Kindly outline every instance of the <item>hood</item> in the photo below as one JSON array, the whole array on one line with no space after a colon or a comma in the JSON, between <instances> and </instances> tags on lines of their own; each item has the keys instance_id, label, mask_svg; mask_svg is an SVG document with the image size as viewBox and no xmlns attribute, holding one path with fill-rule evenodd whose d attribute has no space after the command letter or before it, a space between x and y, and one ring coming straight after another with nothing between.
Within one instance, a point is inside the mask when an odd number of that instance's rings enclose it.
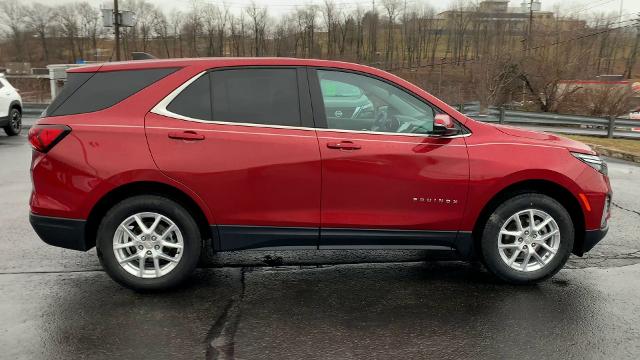
<instances>
[{"instance_id":1,"label":"hood","mask_svg":"<svg viewBox=\"0 0 640 360\"><path fill-rule=\"evenodd\" d=\"M504 125L497 125L493 124L491 125L504 134L511 136L532 140L537 143L558 146L566 148L570 151L591 154L596 154L589 146L581 142L550 133L538 131L529 130L521 128Z\"/></svg>"}]
</instances>

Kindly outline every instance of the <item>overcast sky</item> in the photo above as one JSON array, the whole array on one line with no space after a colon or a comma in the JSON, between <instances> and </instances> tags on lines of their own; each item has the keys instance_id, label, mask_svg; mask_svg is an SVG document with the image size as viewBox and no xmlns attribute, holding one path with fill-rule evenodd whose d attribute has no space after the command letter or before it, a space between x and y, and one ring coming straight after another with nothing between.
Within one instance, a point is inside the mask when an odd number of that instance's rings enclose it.
<instances>
[{"instance_id":1,"label":"overcast sky","mask_svg":"<svg viewBox=\"0 0 640 360\"><path fill-rule=\"evenodd\" d=\"M559 8L562 13L570 13L581 15L595 12L611 14L618 13L620 8L621 0L542 0L542 10L555 11ZM310 3L321 4L324 0L255 0L258 5L268 7L270 15L276 15ZM176 9L189 10L192 0L147 0L167 10ZM452 4L462 0L406 0L408 7L418 3L427 3L439 10L444 10ZM199 1L219 4L226 3L233 9L238 11L250 4L252 0L197 0ZM333 0L342 9L354 9L359 4L364 7L370 7L373 0ZM622 0L624 12L630 16L637 16L640 11L640 0ZM37 2L55 4L74 2L74 0L12 0L26 4ZM85 0L97 6L113 2L109 0ZM512 0L509 6L519 6L522 0ZM381 4L383 0L375 0L377 4Z\"/></svg>"}]
</instances>

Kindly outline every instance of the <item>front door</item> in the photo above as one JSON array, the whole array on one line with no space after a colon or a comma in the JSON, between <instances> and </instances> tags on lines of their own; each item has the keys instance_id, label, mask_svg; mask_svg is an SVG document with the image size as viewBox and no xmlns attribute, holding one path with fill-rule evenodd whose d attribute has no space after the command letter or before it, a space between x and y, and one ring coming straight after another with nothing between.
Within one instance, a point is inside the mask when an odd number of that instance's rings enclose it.
<instances>
[{"instance_id":1,"label":"front door","mask_svg":"<svg viewBox=\"0 0 640 360\"><path fill-rule=\"evenodd\" d=\"M146 117L145 125L150 149L159 168L170 177L182 183L201 196L211 209L216 223L214 228L220 235L219 250L289 246L317 248L320 216L320 158L316 136L311 124L312 118L305 70L293 68L230 68L206 72L184 85L153 109Z\"/></svg>"},{"instance_id":2,"label":"front door","mask_svg":"<svg viewBox=\"0 0 640 360\"><path fill-rule=\"evenodd\" d=\"M321 248L378 247L420 248L435 246L453 246L466 201L469 173L467 150L462 136L444 137L432 136L434 116L440 111L422 99L386 81L358 73L319 69L309 73L315 109L316 120L324 129L317 129L322 161L322 173Z\"/></svg>"}]
</instances>

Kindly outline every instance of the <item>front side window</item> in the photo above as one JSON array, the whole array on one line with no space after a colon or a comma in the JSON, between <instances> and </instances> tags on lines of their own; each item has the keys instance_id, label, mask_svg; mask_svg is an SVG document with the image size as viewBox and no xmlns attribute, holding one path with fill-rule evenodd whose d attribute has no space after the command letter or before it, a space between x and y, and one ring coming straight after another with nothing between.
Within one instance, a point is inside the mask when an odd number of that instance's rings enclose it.
<instances>
[{"instance_id":1,"label":"front side window","mask_svg":"<svg viewBox=\"0 0 640 360\"><path fill-rule=\"evenodd\" d=\"M408 93L386 82L371 77L353 73L329 70L317 70L324 105L327 127L331 129L396 133L419 134L432 134L434 118L437 113L435 109L423 101Z\"/></svg>"},{"instance_id":2,"label":"front side window","mask_svg":"<svg viewBox=\"0 0 640 360\"><path fill-rule=\"evenodd\" d=\"M246 123L281 126L301 126L301 120L298 89L298 83L296 70L287 68L279 69L270 69L249 68L245 69L230 69L211 72L212 112L212 121L239 123Z\"/></svg>"}]
</instances>

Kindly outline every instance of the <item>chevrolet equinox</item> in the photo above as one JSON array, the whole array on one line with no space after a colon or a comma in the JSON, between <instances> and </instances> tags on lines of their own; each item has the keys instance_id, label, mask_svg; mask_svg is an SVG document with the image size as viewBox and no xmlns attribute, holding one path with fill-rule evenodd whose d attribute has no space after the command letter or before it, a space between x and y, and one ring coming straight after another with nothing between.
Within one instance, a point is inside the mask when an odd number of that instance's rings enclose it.
<instances>
[{"instance_id":1,"label":"chevrolet equinox","mask_svg":"<svg viewBox=\"0 0 640 360\"><path fill-rule=\"evenodd\" d=\"M275 58L207 58L134 61L92 65L69 70L67 84L28 133L33 150L31 169L33 188L30 200L30 222L41 239L51 245L83 251L96 247L101 264L115 281L138 290L164 289L179 284L195 270L202 253L248 249L435 249L456 251L462 259L479 259L491 273L509 283L526 284L549 278L562 268L571 253L582 256L607 234L611 195L606 164L587 145L554 135L483 123L470 119L418 87L394 75L366 66L334 61Z\"/></svg>"}]
</instances>

